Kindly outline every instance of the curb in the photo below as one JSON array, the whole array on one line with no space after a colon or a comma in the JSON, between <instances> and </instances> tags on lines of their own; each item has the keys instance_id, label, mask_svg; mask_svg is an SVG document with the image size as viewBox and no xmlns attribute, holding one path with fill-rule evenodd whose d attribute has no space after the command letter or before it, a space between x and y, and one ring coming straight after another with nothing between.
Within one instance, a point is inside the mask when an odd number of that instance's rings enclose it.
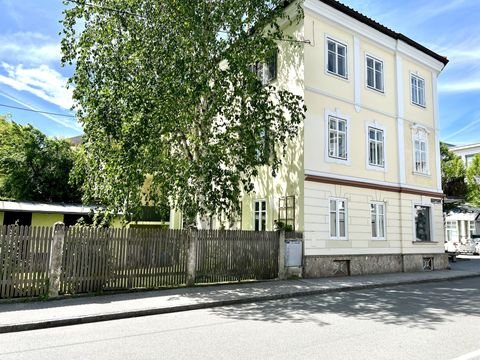
<instances>
[{"instance_id":1,"label":"curb","mask_svg":"<svg viewBox=\"0 0 480 360\"><path fill-rule=\"evenodd\" d=\"M308 290L302 290L271 295L261 295L228 300L211 301L209 302L186 305L138 310L87 316L64 319L48 320L29 323L17 324L0 326L0 334L43 329L58 327L84 324L146 316L156 315L227 306L284 299L289 298L301 297L339 292L348 292L350 291L415 284L440 282L480 277L479 273L433 279L427 279L407 280L403 281L353 285L351 286L346 285L341 287L331 288L324 288Z\"/></svg>"}]
</instances>

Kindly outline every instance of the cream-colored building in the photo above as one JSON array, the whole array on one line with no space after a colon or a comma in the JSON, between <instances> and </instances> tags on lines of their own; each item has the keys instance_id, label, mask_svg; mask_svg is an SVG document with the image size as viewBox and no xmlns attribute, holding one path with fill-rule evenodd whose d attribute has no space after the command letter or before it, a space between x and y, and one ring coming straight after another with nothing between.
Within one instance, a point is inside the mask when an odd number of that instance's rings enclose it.
<instances>
[{"instance_id":1,"label":"cream-colored building","mask_svg":"<svg viewBox=\"0 0 480 360\"><path fill-rule=\"evenodd\" d=\"M300 43L279 42L276 72L268 76L276 86L286 88L304 97L307 113L300 136L291 143L282 168L277 177L272 178L264 168L256 184L255 193L245 196L242 202L242 213L235 227L247 230L273 230L275 220L304 233L304 276L325 276L343 274L358 274L445 268L448 263L444 253L444 231L442 218L437 83L437 77L449 60L410 39L333 0L303 0L304 21L287 29ZM296 11L293 3L285 11ZM171 225L178 220L172 212Z\"/></svg>"}]
</instances>

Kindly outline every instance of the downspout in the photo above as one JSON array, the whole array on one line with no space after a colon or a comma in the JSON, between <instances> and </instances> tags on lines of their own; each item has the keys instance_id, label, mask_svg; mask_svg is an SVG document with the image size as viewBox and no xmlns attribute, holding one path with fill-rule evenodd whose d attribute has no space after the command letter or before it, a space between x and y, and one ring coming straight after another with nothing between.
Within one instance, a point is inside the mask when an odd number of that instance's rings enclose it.
<instances>
[{"instance_id":1,"label":"downspout","mask_svg":"<svg viewBox=\"0 0 480 360\"><path fill-rule=\"evenodd\" d=\"M405 140L404 135L404 115L403 84L403 73L402 60L399 54L398 47L399 49L399 39L396 40L395 59L396 83L396 95L397 103L396 101L397 129L397 148L398 170L399 178L398 180L400 189L398 195L399 202L400 242L400 252L402 272L405 272L404 249L404 230L403 225L402 202L403 198L402 193L402 188L406 181L405 170L405 162L403 146Z\"/></svg>"}]
</instances>

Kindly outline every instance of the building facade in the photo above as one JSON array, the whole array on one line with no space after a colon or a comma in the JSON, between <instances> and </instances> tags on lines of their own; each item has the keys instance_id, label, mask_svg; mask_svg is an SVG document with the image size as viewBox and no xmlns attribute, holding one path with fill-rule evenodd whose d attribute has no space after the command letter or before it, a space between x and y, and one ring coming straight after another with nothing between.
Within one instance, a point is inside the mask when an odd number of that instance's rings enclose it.
<instances>
[{"instance_id":1,"label":"building facade","mask_svg":"<svg viewBox=\"0 0 480 360\"><path fill-rule=\"evenodd\" d=\"M475 143L477 144L472 144L457 146L450 147L449 150L462 158L466 168L468 168L471 164L473 160L473 159L476 155L480 155L480 143Z\"/></svg>"},{"instance_id":2,"label":"building facade","mask_svg":"<svg viewBox=\"0 0 480 360\"><path fill-rule=\"evenodd\" d=\"M242 213L235 227L247 230L273 230L277 220L304 235L304 276L309 277L439 269L447 268L448 262L444 254L444 235L439 145L437 78L448 60L408 38L377 23L352 9L332 0L304 0L304 21L287 29L302 45L279 42L276 77L272 84L303 96L307 109L306 118L298 138L291 142L281 170L274 179L266 169L262 169L253 194L246 195L242 201ZM171 225L176 223L176 214L172 214ZM285 11L294 11L295 5L290 5Z\"/></svg>"}]
</instances>

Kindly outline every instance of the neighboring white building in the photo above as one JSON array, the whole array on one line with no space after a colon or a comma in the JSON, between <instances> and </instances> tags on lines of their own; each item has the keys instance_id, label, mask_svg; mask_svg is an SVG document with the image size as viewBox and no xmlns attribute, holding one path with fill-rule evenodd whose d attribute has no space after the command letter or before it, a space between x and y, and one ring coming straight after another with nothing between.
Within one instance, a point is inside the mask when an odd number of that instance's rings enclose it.
<instances>
[{"instance_id":1,"label":"neighboring white building","mask_svg":"<svg viewBox=\"0 0 480 360\"><path fill-rule=\"evenodd\" d=\"M475 155L480 154L480 143L475 143L477 144L471 144L467 145L455 146L448 149L460 157L461 157L464 162L465 166L468 168L471 164Z\"/></svg>"},{"instance_id":2,"label":"neighboring white building","mask_svg":"<svg viewBox=\"0 0 480 360\"><path fill-rule=\"evenodd\" d=\"M472 239L476 235L480 234L480 209L476 208L459 207L445 214L445 237L446 241L451 241L464 243L468 239Z\"/></svg>"}]
</instances>

